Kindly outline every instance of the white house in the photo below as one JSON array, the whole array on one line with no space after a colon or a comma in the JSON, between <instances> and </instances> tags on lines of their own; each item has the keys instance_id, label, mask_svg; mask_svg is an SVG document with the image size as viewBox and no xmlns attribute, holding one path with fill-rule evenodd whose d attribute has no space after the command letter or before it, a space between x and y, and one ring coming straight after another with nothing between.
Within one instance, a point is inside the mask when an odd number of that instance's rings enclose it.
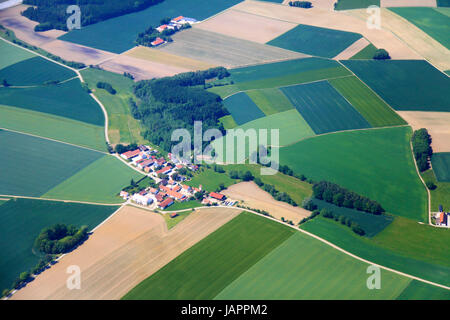
<instances>
[{"instance_id":1,"label":"white house","mask_svg":"<svg viewBox=\"0 0 450 320\"><path fill-rule=\"evenodd\" d=\"M138 193L137 193L132 196L132 200L138 204L143 205L149 205L153 203L153 199L148 195L141 195Z\"/></svg>"}]
</instances>

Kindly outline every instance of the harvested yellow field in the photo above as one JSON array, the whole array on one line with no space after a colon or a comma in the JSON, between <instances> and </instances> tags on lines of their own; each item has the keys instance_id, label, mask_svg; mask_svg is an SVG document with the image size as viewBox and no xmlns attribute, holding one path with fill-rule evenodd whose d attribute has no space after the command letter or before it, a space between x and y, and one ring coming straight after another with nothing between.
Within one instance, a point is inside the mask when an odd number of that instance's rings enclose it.
<instances>
[{"instance_id":1,"label":"harvested yellow field","mask_svg":"<svg viewBox=\"0 0 450 320\"><path fill-rule=\"evenodd\" d=\"M365 13L365 9L361 10L336 11L328 10L319 7L315 7L306 10L262 1L245 1L232 8L236 10L293 23L310 25L314 26L359 33L378 48L385 48L390 54L393 59L423 59L420 55L410 48L393 34L389 30L379 29L381 30L367 28L366 19L352 13L355 11L361 11Z\"/></svg>"},{"instance_id":2,"label":"harvested yellow field","mask_svg":"<svg viewBox=\"0 0 450 320\"><path fill-rule=\"evenodd\" d=\"M204 62L197 60L172 54L151 48L143 46L138 46L124 53L125 55L143 60L176 67L190 70L192 71L209 69L210 68L215 67L215 65Z\"/></svg>"},{"instance_id":3,"label":"harvested yellow field","mask_svg":"<svg viewBox=\"0 0 450 320\"><path fill-rule=\"evenodd\" d=\"M380 6L383 7L435 7L437 6L436 1L437 0L380 0Z\"/></svg>"},{"instance_id":4,"label":"harvested yellow field","mask_svg":"<svg viewBox=\"0 0 450 320\"><path fill-rule=\"evenodd\" d=\"M58 263L45 271L25 287L13 295L12 299L119 299L131 289L143 280L158 270L180 254L239 214L239 210L223 208L202 209L194 212L172 229L168 231L163 217L156 213L130 206L125 206L118 212L97 229L86 242L74 251L61 258ZM67 278L71 275L66 273L68 266L79 266L81 273L81 289L69 290L66 285Z\"/></svg>"},{"instance_id":5,"label":"harvested yellow field","mask_svg":"<svg viewBox=\"0 0 450 320\"><path fill-rule=\"evenodd\" d=\"M253 182L242 182L231 186L221 192L231 199L236 200L241 200L245 206L256 209L264 210L270 213L274 217L281 220L282 217L288 220L292 220L296 224L303 218L307 217L312 213L300 207L295 207L284 202L273 199L271 195L260 188Z\"/></svg>"},{"instance_id":6,"label":"harvested yellow field","mask_svg":"<svg viewBox=\"0 0 450 320\"><path fill-rule=\"evenodd\" d=\"M424 58L438 68L444 71L450 69L450 51L416 26L396 14L388 9L382 8L381 11L381 16L382 28L391 32L396 37L408 46L420 56ZM353 10L347 11L347 14L358 18L365 21L368 15L364 8L360 10ZM387 46L383 47L374 43L375 46L385 48L391 53Z\"/></svg>"},{"instance_id":7,"label":"harvested yellow field","mask_svg":"<svg viewBox=\"0 0 450 320\"><path fill-rule=\"evenodd\" d=\"M121 74L125 72L130 73L135 77L135 80L140 80L163 77L168 76L172 76L178 73L191 71L187 69L163 64L151 61L140 59L123 54L119 55L112 59L102 63L99 65L105 70Z\"/></svg>"},{"instance_id":8,"label":"harvested yellow field","mask_svg":"<svg viewBox=\"0 0 450 320\"><path fill-rule=\"evenodd\" d=\"M298 24L273 19L231 9L230 9L199 24L195 25L195 28L199 28L205 30L214 32L242 39L261 43L265 43L294 28Z\"/></svg>"},{"instance_id":9,"label":"harvested yellow field","mask_svg":"<svg viewBox=\"0 0 450 320\"><path fill-rule=\"evenodd\" d=\"M355 42L346 49L339 54L333 59L340 60L345 60L349 59L366 47L370 44L365 38L361 38Z\"/></svg>"},{"instance_id":10,"label":"harvested yellow field","mask_svg":"<svg viewBox=\"0 0 450 320\"><path fill-rule=\"evenodd\" d=\"M421 128L426 128L429 132L432 138L432 147L434 152L450 152L450 112L432 112L410 111L398 111L398 114L404 119L412 126L415 131Z\"/></svg>"}]
</instances>

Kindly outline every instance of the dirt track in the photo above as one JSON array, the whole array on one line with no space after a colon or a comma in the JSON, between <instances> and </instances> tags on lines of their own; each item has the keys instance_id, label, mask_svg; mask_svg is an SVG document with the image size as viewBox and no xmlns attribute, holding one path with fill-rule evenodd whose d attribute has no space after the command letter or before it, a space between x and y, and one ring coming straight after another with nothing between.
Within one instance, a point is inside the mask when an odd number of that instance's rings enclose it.
<instances>
[{"instance_id":1,"label":"dirt track","mask_svg":"<svg viewBox=\"0 0 450 320\"><path fill-rule=\"evenodd\" d=\"M163 216L134 207L127 206L122 208L119 212L97 229L85 243L73 252L66 255L50 269L45 271L29 284L14 295L12 299L119 299L131 289L143 280L158 270L184 251L239 214L238 210L219 208L203 209L193 213L168 232ZM65 272L70 265L78 265L81 270L81 290L67 290L66 281L69 275Z\"/></svg>"},{"instance_id":2,"label":"dirt track","mask_svg":"<svg viewBox=\"0 0 450 320\"><path fill-rule=\"evenodd\" d=\"M436 1L437 0L381 0L380 3L380 7L435 7L437 6Z\"/></svg>"},{"instance_id":3,"label":"dirt track","mask_svg":"<svg viewBox=\"0 0 450 320\"><path fill-rule=\"evenodd\" d=\"M297 224L301 219L310 215L310 212L300 207L295 207L288 204L287 203L274 200L270 194L261 189L253 182L242 182L231 186L222 192L224 194L231 199L238 200L242 200L244 205L248 207L267 211L274 217L278 219L284 218L292 221Z\"/></svg>"}]
</instances>

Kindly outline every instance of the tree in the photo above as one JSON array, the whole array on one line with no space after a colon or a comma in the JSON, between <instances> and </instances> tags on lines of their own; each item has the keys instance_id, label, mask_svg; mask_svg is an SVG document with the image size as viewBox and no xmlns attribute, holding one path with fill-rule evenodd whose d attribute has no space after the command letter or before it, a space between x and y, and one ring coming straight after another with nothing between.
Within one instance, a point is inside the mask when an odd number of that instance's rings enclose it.
<instances>
[{"instance_id":1,"label":"tree","mask_svg":"<svg viewBox=\"0 0 450 320\"><path fill-rule=\"evenodd\" d=\"M433 184L435 183L431 181L427 181L426 184L427 188L430 190L435 190L437 188L436 184Z\"/></svg>"},{"instance_id":2,"label":"tree","mask_svg":"<svg viewBox=\"0 0 450 320\"><path fill-rule=\"evenodd\" d=\"M3 79L2 81L2 85L5 87L9 87L10 86L6 79Z\"/></svg>"},{"instance_id":3,"label":"tree","mask_svg":"<svg viewBox=\"0 0 450 320\"><path fill-rule=\"evenodd\" d=\"M374 54L373 59L378 60L384 60L391 59L391 58L389 54L385 49L378 49Z\"/></svg>"},{"instance_id":4,"label":"tree","mask_svg":"<svg viewBox=\"0 0 450 320\"><path fill-rule=\"evenodd\" d=\"M250 181L254 179L254 177L250 171L246 171L242 176L242 180L245 181Z\"/></svg>"},{"instance_id":5,"label":"tree","mask_svg":"<svg viewBox=\"0 0 450 320\"><path fill-rule=\"evenodd\" d=\"M195 199L199 201L203 200L204 194L204 192L202 191L198 191L200 192L196 192L194 195L194 197L197 198Z\"/></svg>"}]
</instances>

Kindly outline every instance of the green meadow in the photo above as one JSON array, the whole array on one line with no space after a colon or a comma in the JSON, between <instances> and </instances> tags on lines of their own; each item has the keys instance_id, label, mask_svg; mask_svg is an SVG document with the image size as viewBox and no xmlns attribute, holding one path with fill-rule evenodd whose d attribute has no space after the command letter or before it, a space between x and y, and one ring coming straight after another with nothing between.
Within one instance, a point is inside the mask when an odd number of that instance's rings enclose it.
<instances>
[{"instance_id":1,"label":"green meadow","mask_svg":"<svg viewBox=\"0 0 450 320\"><path fill-rule=\"evenodd\" d=\"M72 224L78 226L85 225L92 229L99 224L115 211L119 208L115 206L102 206L27 199L14 199L5 203L0 206L0 249L2 258L0 261L0 286L1 290L9 288L22 271L28 271L36 265L40 257L33 249L34 242L42 229L58 223Z\"/></svg>"},{"instance_id":2,"label":"green meadow","mask_svg":"<svg viewBox=\"0 0 450 320\"><path fill-rule=\"evenodd\" d=\"M241 92L231 96L224 100L224 105L231 114L233 118L238 125L241 125L245 123L265 116L264 114L245 92Z\"/></svg>"},{"instance_id":3,"label":"green meadow","mask_svg":"<svg viewBox=\"0 0 450 320\"><path fill-rule=\"evenodd\" d=\"M222 184L226 187L228 187L236 182L227 175L213 171L212 170L207 169L194 174L194 177L190 181L186 181L185 184L189 186L198 188L201 185L203 189L209 192L214 191Z\"/></svg>"},{"instance_id":4,"label":"green meadow","mask_svg":"<svg viewBox=\"0 0 450 320\"><path fill-rule=\"evenodd\" d=\"M276 113L294 109L293 105L290 102L284 94L277 88L266 88L268 89L256 90L250 90L246 92L248 96L252 99L259 108L261 110L268 116Z\"/></svg>"},{"instance_id":5,"label":"green meadow","mask_svg":"<svg viewBox=\"0 0 450 320\"><path fill-rule=\"evenodd\" d=\"M426 183L429 182L435 183L436 187L434 190L430 190L431 200L431 209L433 212L437 212L440 204L446 211L450 210L450 196L449 198L450 190L450 182L441 182L437 181L434 171L431 169L425 172L421 173L423 178Z\"/></svg>"},{"instance_id":6,"label":"green meadow","mask_svg":"<svg viewBox=\"0 0 450 320\"><path fill-rule=\"evenodd\" d=\"M32 53L14 45L7 43L6 41L0 40L0 70L4 68L19 62L32 58L37 56Z\"/></svg>"},{"instance_id":7,"label":"green meadow","mask_svg":"<svg viewBox=\"0 0 450 320\"><path fill-rule=\"evenodd\" d=\"M280 148L280 163L287 165L296 172L316 181L325 180L331 181L379 202L385 209L389 213L403 216L420 221L427 221L427 196L426 191L416 172L410 148L411 127L398 127L397 128L375 129L336 133L310 138L288 147Z\"/></svg>"},{"instance_id":8,"label":"green meadow","mask_svg":"<svg viewBox=\"0 0 450 320\"><path fill-rule=\"evenodd\" d=\"M336 6L335 4L335 9L338 10L349 10L354 9L367 8L372 5L376 5L376 6L380 7L380 0L338 0Z\"/></svg>"},{"instance_id":9,"label":"green meadow","mask_svg":"<svg viewBox=\"0 0 450 320\"><path fill-rule=\"evenodd\" d=\"M450 152L446 152L448 153L435 153L433 154L431 162L432 162L432 167L437 179L437 181L442 182L450 182Z\"/></svg>"},{"instance_id":10,"label":"green meadow","mask_svg":"<svg viewBox=\"0 0 450 320\"><path fill-rule=\"evenodd\" d=\"M349 59L355 60L360 59L372 59L377 50L377 49L371 42L369 45L364 48L356 54Z\"/></svg>"}]
</instances>

